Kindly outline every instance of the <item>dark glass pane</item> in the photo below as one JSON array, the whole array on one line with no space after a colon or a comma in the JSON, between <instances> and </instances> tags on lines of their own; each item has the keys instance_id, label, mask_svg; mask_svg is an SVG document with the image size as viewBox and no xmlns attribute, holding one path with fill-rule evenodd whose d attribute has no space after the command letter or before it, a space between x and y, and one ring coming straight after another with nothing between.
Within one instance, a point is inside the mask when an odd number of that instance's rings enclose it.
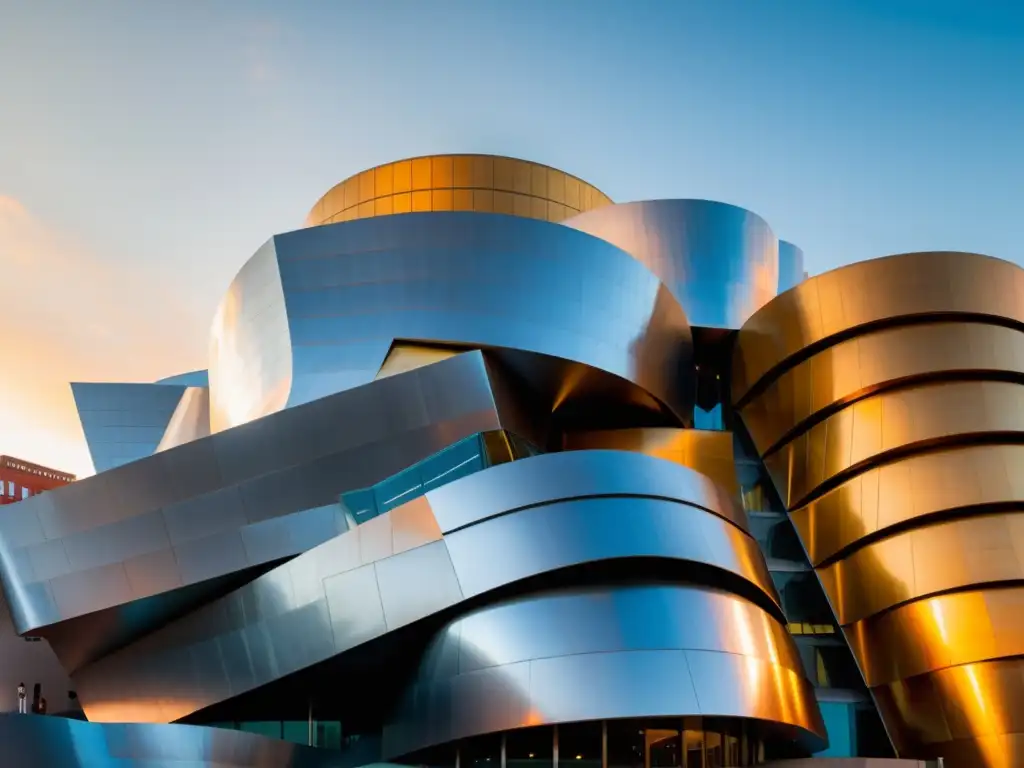
<instances>
[{"instance_id":1,"label":"dark glass pane","mask_svg":"<svg viewBox=\"0 0 1024 768\"><path fill-rule=\"evenodd\" d=\"M453 768L456 764L456 747L450 744L433 748L418 754L415 760L416 764L430 768Z\"/></svg>"},{"instance_id":2,"label":"dark glass pane","mask_svg":"<svg viewBox=\"0 0 1024 768\"><path fill-rule=\"evenodd\" d=\"M551 768L553 756L553 729L548 727L540 727L511 731L506 734L506 762L507 768Z\"/></svg>"},{"instance_id":3,"label":"dark glass pane","mask_svg":"<svg viewBox=\"0 0 1024 768\"><path fill-rule=\"evenodd\" d=\"M558 731L559 755L559 765L563 768L602 768L602 725L600 721L559 726Z\"/></svg>"},{"instance_id":4,"label":"dark glass pane","mask_svg":"<svg viewBox=\"0 0 1024 768\"><path fill-rule=\"evenodd\" d=\"M649 768L678 768L682 765L681 744L681 734L679 729L650 727L646 729L645 735L649 764Z\"/></svg>"},{"instance_id":5,"label":"dark glass pane","mask_svg":"<svg viewBox=\"0 0 1024 768\"><path fill-rule=\"evenodd\" d=\"M608 768L645 768L645 729L642 721L622 720L607 722L608 744Z\"/></svg>"},{"instance_id":6,"label":"dark glass pane","mask_svg":"<svg viewBox=\"0 0 1024 768\"><path fill-rule=\"evenodd\" d=\"M707 731L704 735L705 740L706 768L724 768L724 752L723 741L721 733L711 731Z\"/></svg>"},{"instance_id":7,"label":"dark glass pane","mask_svg":"<svg viewBox=\"0 0 1024 768\"><path fill-rule=\"evenodd\" d=\"M699 730L685 729L684 734L683 741L686 758L685 768L705 768L704 757L704 736L703 731Z\"/></svg>"},{"instance_id":8,"label":"dark glass pane","mask_svg":"<svg viewBox=\"0 0 1024 768\"><path fill-rule=\"evenodd\" d=\"M500 767L501 744L501 734L491 734L467 740L461 747L461 757L460 764L461 768L496 768Z\"/></svg>"}]
</instances>

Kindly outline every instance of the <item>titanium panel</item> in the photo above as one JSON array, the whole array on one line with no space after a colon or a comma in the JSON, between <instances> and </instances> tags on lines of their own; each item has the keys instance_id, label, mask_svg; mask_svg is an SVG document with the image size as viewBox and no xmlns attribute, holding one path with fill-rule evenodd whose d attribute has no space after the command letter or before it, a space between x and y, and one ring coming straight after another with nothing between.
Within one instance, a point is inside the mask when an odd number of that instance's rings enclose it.
<instances>
[{"instance_id":1,"label":"titanium panel","mask_svg":"<svg viewBox=\"0 0 1024 768\"><path fill-rule=\"evenodd\" d=\"M368 219L280 234L258 251L232 284L215 324L211 361L211 412L214 431L375 380L395 340L526 352L577 363L632 383L682 423L692 418L688 366L692 357L691 332L683 311L658 279L629 255L602 240L547 222L500 215L451 212ZM259 315L248 321L250 304Z\"/></svg>"},{"instance_id":2,"label":"titanium panel","mask_svg":"<svg viewBox=\"0 0 1024 768\"><path fill-rule=\"evenodd\" d=\"M802 250L792 243L780 240L778 244L779 268L778 293L780 294L794 287L806 278L806 273L804 267L804 254Z\"/></svg>"},{"instance_id":3,"label":"titanium panel","mask_svg":"<svg viewBox=\"0 0 1024 768\"><path fill-rule=\"evenodd\" d=\"M734 595L692 585L642 585L582 588L535 594L479 608L447 624L426 653L395 721L385 727L382 747L386 760L448 741L529 726L603 719L697 715L746 717L766 721L782 731L797 732L813 745L823 745L824 728L796 649L782 624L759 608Z\"/></svg>"},{"instance_id":4,"label":"titanium panel","mask_svg":"<svg viewBox=\"0 0 1024 768\"><path fill-rule=\"evenodd\" d=\"M611 205L567 219L564 225L603 239L627 252L653 272L673 292L693 326L738 329L755 312L776 295L779 282L779 247L777 239L766 222L754 213L728 204L704 200L654 200Z\"/></svg>"},{"instance_id":5,"label":"titanium panel","mask_svg":"<svg viewBox=\"0 0 1024 768\"><path fill-rule=\"evenodd\" d=\"M338 752L299 745L254 734L218 728L172 724L99 724L59 717L29 716L2 713L0 717L0 740L4 745L4 759L9 765L36 766L60 766L64 768L148 768L171 765L192 768L272 768L278 766L294 768L341 768L343 763Z\"/></svg>"},{"instance_id":6,"label":"titanium panel","mask_svg":"<svg viewBox=\"0 0 1024 768\"><path fill-rule=\"evenodd\" d=\"M155 452L186 388L180 385L133 383L72 383L71 387L88 447L96 472L100 473L151 455Z\"/></svg>"},{"instance_id":7,"label":"titanium panel","mask_svg":"<svg viewBox=\"0 0 1024 768\"><path fill-rule=\"evenodd\" d=\"M418 157L385 164L362 172L333 187L312 208L304 223L308 227L376 216L422 211L470 211L507 214L557 222L583 211L612 203L609 198L590 184L556 169L536 163L499 156L459 154Z\"/></svg>"},{"instance_id":8,"label":"titanium panel","mask_svg":"<svg viewBox=\"0 0 1024 768\"><path fill-rule=\"evenodd\" d=\"M738 499L740 491L736 469L732 432L692 429L654 428L633 428L628 429L602 430L566 433L563 447L566 451L604 449L629 451L667 460L691 469L710 479L716 486L729 493L733 498Z\"/></svg>"},{"instance_id":9,"label":"titanium panel","mask_svg":"<svg viewBox=\"0 0 1024 768\"><path fill-rule=\"evenodd\" d=\"M802 538L901 757L944 757L949 768L1008 768L1022 761L1024 686L1020 590L1024 580L1023 452L1024 270L1006 262L971 254L904 254L854 265L806 281L766 306L740 332L734 359L733 397Z\"/></svg>"},{"instance_id":10,"label":"titanium panel","mask_svg":"<svg viewBox=\"0 0 1024 768\"><path fill-rule=\"evenodd\" d=\"M762 611L781 617L777 597L755 541L733 522L702 508L701 484L687 482L695 473L677 465L638 454L605 450L543 455L493 467L452 482L335 537L80 671L74 677L90 720L172 721L305 668L471 598L529 577L602 559L655 558L699 563L747 582ZM504 500L512 489L529 489L513 501L528 506L518 509ZM475 498L480 514L467 515L464 507ZM451 519L460 521L458 531L442 534ZM665 498L648 498L652 481ZM565 488L552 480L565 479Z\"/></svg>"},{"instance_id":11,"label":"titanium panel","mask_svg":"<svg viewBox=\"0 0 1024 768\"><path fill-rule=\"evenodd\" d=\"M210 435L209 389L205 387L188 387L182 395L155 451L160 452Z\"/></svg>"},{"instance_id":12,"label":"titanium panel","mask_svg":"<svg viewBox=\"0 0 1024 768\"><path fill-rule=\"evenodd\" d=\"M55 636L57 625L96 612L114 611L117 618L102 613L75 624L74 632L60 632L62 639L80 647L102 647L113 623L123 641L137 636L183 610L179 590L300 553L348 529L337 498L343 492L377 482L471 434L504 427L491 392L491 374L480 352L471 352L199 440L13 505L0 509L0 568L17 630ZM144 612L132 608L133 603L151 597ZM80 661L82 653L65 650Z\"/></svg>"}]
</instances>

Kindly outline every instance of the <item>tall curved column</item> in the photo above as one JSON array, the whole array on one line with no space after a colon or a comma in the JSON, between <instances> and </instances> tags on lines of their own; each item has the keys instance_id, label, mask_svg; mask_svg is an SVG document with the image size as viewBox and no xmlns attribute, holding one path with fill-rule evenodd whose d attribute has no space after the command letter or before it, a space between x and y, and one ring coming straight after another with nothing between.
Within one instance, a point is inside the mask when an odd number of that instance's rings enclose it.
<instances>
[{"instance_id":1,"label":"tall curved column","mask_svg":"<svg viewBox=\"0 0 1024 768\"><path fill-rule=\"evenodd\" d=\"M901 757L945 757L947 767L1008 768L1024 764L1024 342L1024 269L981 255L942 252L898 255L845 267L807 281L768 304L741 329L734 358L733 401L789 510Z\"/></svg>"}]
</instances>

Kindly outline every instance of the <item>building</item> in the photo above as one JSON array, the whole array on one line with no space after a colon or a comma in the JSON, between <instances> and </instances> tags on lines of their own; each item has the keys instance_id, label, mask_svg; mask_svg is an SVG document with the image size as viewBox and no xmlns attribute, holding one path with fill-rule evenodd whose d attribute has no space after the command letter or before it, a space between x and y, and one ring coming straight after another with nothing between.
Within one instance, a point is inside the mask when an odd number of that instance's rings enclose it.
<instances>
[{"instance_id":1,"label":"building","mask_svg":"<svg viewBox=\"0 0 1024 768\"><path fill-rule=\"evenodd\" d=\"M0 505L24 500L43 492L74 482L76 476L9 456L0 455Z\"/></svg>"},{"instance_id":2,"label":"building","mask_svg":"<svg viewBox=\"0 0 1024 768\"><path fill-rule=\"evenodd\" d=\"M618 204L586 182L546 166L495 156L419 157L370 169L334 187L313 206L304 228L274 236L241 267L212 321L209 370L150 384L74 384L97 475L0 513L0 569L14 633L40 637L71 679L87 720L0 717L5 742L24 764L125 765L177 760L210 765L353 767L383 762L453 768L721 768L777 762L811 768L823 757L862 756L895 767L943 757L948 768L1024 765L1024 473L1017 470L1024 430L1024 270L974 253L920 253L885 257L806 279L802 253L752 212L706 200L663 200Z\"/></svg>"}]
</instances>

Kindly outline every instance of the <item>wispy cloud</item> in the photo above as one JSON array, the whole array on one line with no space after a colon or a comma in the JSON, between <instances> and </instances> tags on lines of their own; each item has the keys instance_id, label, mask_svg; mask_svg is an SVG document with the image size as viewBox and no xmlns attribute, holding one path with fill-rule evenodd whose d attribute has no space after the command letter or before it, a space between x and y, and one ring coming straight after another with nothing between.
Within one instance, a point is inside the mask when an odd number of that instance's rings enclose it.
<instances>
[{"instance_id":1,"label":"wispy cloud","mask_svg":"<svg viewBox=\"0 0 1024 768\"><path fill-rule=\"evenodd\" d=\"M175 297L162 292L155 275L150 277L141 269L117 268L52 230L13 197L0 195L0 278L4 298L0 305L0 324L4 328L0 350L0 451L83 475L92 470L68 383L73 380L151 380L167 374L204 364L196 353L203 343L178 331L182 327L195 328L195 320Z\"/></svg>"}]
</instances>

